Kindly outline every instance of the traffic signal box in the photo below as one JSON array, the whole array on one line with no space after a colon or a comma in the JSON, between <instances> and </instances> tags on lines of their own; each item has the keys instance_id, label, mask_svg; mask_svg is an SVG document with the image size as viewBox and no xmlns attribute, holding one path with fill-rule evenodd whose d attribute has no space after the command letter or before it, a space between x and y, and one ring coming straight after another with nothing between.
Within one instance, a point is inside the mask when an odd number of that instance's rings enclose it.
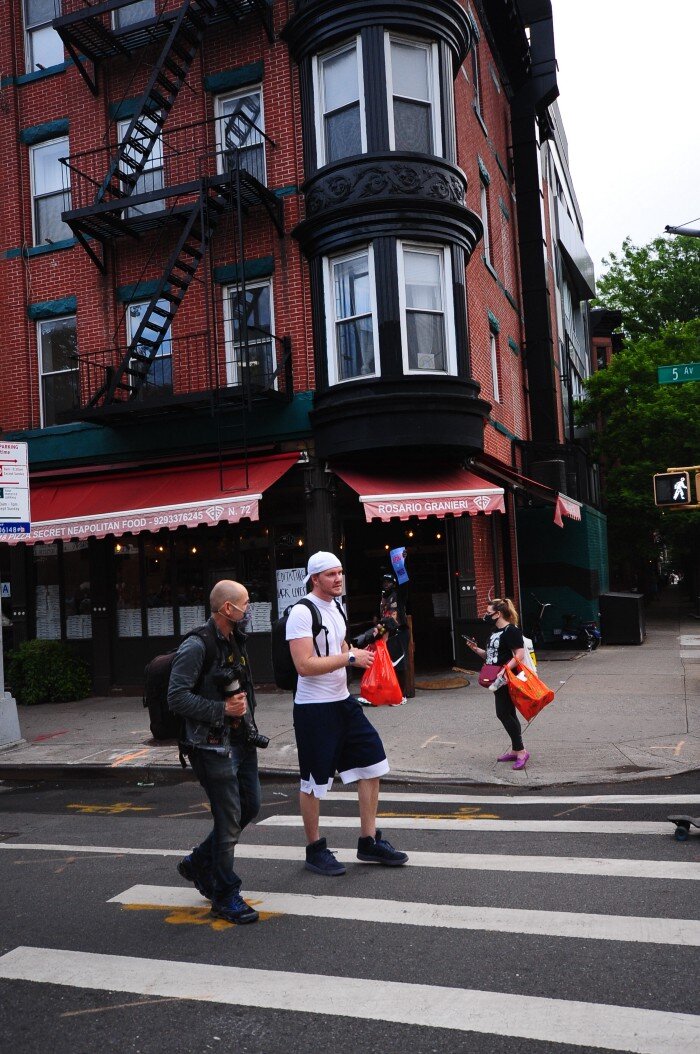
<instances>
[{"instance_id":1,"label":"traffic signal box","mask_svg":"<svg viewBox=\"0 0 700 1054\"><path fill-rule=\"evenodd\" d=\"M656 474L653 478L655 501L656 506L671 507L697 507L698 479L698 474L695 475L695 484L696 492L694 496L691 487L691 475L689 471L682 470Z\"/></svg>"}]
</instances>

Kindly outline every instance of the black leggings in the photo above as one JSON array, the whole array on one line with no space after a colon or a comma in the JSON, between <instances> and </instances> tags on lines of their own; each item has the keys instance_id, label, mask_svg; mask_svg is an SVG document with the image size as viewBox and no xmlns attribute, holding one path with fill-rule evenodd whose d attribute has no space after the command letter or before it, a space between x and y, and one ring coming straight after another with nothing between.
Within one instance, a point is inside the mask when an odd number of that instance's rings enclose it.
<instances>
[{"instance_id":1,"label":"black leggings","mask_svg":"<svg viewBox=\"0 0 700 1054\"><path fill-rule=\"evenodd\" d=\"M521 733L521 726L513 703L510 697L507 685L503 686L495 692L496 715L503 725L511 740L513 751L520 751L524 749Z\"/></svg>"}]
</instances>

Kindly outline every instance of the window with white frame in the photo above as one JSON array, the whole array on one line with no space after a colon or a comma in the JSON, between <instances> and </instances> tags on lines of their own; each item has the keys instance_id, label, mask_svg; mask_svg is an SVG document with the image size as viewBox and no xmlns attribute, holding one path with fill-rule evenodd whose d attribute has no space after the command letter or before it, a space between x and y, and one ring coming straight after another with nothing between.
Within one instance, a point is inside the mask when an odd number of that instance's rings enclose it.
<instances>
[{"instance_id":1,"label":"window with white frame","mask_svg":"<svg viewBox=\"0 0 700 1054\"><path fill-rule=\"evenodd\" d=\"M474 94L473 102L473 106L478 116L481 117L481 111L482 107L481 96L480 67L478 50L479 38L475 23L472 18L473 40L471 51L471 58L472 78Z\"/></svg>"},{"instance_id":2,"label":"window with white frame","mask_svg":"<svg viewBox=\"0 0 700 1054\"><path fill-rule=\"evenodd\" d=\"M314 59L315 110L317 121L317 154L319 167L342 158L363 153L366 149L366 138L362 73L362 60L360 39L356 38L343 46Z\"/></svg>"},{"instance_id":3,"label":"window with white frame","mask_svg":"<svg viewBox=\"0 0 700 1054\"><path fill-rule=\"evenodd\" d=\"M218 168L220 173L231 171L238 165L262 183L266 185L266 168L264 130L264 118L262 90L259 86L238 93L217 97L215 104Z\"/></svg>"},{"instance_id":4,"label":"window with white frame","mask_svg":"<svg viewBox=\"0 0 700 1054\"><path fill-rule=\"evenodd\" d=\"M114 28L120 28L135 24L149 19L155 17L155 0L135 0L137 1L118 9L113 12L113 24Z\"/></svg>"},{"instance_id":5,"label":"window with white frame","mask_svg":"<svg viewBox=\"0 0 700 1054\"><path fill-rule=\"evenodd\" d=\"M33 208L34 245L52 244L72 237L72 230L61 220L61 214L70 208L69 170L61 164L59 159L68 155L68 138L60 138L30 148L30 156Z\"/></svg>"},{"instance_id":6,"label":"window with white frame","mask_svg":"<svg viewBox=\"0 0 700 1054\"><path fill-rule=\"evenodd\" d=\"M24 0L24 16L26 67L28 72L51 68L65 61L63 42L56 31L51 27L52 20L61 15L61 0Z\"/></svg>"},{"instance_id":7,"label":"window with white frame","mask_svg":"<svg viewBox=\"0 0 700 1054\"><path fill-rule=\"evenodd\" d=\"M124 191L131 195L144 194L154 191L160 191L164 186L164 173L162 139L160 132L157 136L144 163L141 165L144 149L151 140L146 131L140 132L136 130L131 135L131 144L126 148L125 158L142 167L133 190L130 184L124 184ZM156 199L127 208L126 216L132 217L160 211L164 208L163 199ZM118 122L117 132L120 142L123 141L131 124L131 118ZM157 130L156 119L143 115L139 122L148 132ZM125 165L125 171L130 171L129 166Z\"/></svg>"},{"instance_id":8,"label":"window with white frame","mask_svg":"<svg viewBox=\"0 0 700 1054\"><path fill-rule=\"evenodd\" d=\"M151 363L143 391L145 395L156 390L162 395L163 390L172 391L172 344L169 326ZM147 311L150 301L142 301L129 304L126 316L126 325L127 339L129 346L134 341ZM135 349L150 356L151 344L146 342L156 337L160 332L155 323L152 328L148 323L139 337L144 339L144 345L138 344ZM166 299L158 300L158 308L164 311L170 310L172 306ZM142 370L145 364L137 359L133 359L134 368Z\"/></svg>"},{"instance_id":9,"label":"window with white frame","mask_svg":"<svg viewBox=\"0 0 700 1054\"><path fill-rule=\"evenodd\" d=\"M58 423L58 417L64 411L75 409L78 404L78 362L76 320L75 316L66 316L60 318L42 321L37 324L37 335L39 356L42 426L46 427Z\"/></svg>"},{"instance_id":10,"label":"window with white frame","mask_svg":"<svg viewBox=\"0 0 700 1054\"><path fill-rule=\"evenodd\" d=\"M480 205L481 217L483 228L483 256L487 263L492 266L489 212L488 187L484 181L480 179Z\"/></svg>"},{"instance_id":11,"label":"window with white frame","mask_svg":"<svg viewBox=\"0 0 700 1054\"><path fill-rule=\"evenodd\" d=\"M423 371L456 374L456 357L452 303L447 291L451 289L451 267L449 253L445 248L398 243L399 286L404 354L404 368L406 372Z\"/></svg>"},{"instance_id":12,"label":"window with white frame","mask_svg":"<svg viewBox=\"0 0 700 1054\"><path fill-rule=\"evenodd\" d=\"M228 385L238 385L247 382L254 386L269 387L275 370L275 354L273 332L273 304L271 280L246 283L245 290L239 285L224 288L224 319L226 374Z\"/></svg>"},{"instance_id":13,"label":"window with white frame","mask_svg":"<svg viewBox=\"0 0 700 1054\"><path fill-rule=\"evenodd\" d=\"M436 45L412 40L387 34L385 38L389 108L390 149L441 154L441 142L439 104L439 83Z\"/></svg>"},{"instance_id":14,"label":"window with white frame","mask_svg":"<svg viewBox=\"0 0 700 1054\"><path fill-rule=\"evenodd\" d=\"M378 345L374 267L372 247L370 246L350 254L326 260L326 306L329 384L352 379L378 375L376 349Z\"/></svg>"},{"instance_id":15,"label":"window with white frame","mask_svg":"<svg viewBox=\"0 0 700 1054\"><path fill-rule=\"evenodd\" d=\"M499 369L497 333L491 328L489 334L490 359L492 382L493 399L496 403L500 402Z\"/></svg>"}]
</instances>

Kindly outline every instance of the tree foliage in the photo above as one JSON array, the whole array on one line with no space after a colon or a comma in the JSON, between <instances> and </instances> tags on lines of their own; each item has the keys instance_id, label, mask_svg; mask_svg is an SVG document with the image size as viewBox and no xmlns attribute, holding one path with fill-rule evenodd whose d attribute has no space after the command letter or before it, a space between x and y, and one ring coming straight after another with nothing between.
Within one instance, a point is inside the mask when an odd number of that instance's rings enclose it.
<instances>
[{"instance_id":1,"label":"tree foliage","mask_svg":"<svg viewBox=\"0 0 700 1054\"><path fill-rule=\"evenodd\" d=\"M605 307L620 310L623 316L623 327L628 338L635 341L643 335L656 336L668 323L685 322L700 317L700 238L678 236L669 238L660 237L643 246L635 246L629 238L625 240L619 253L612 253L603 262L608 269L597 282L598 296L597 303Z\"/></svg>"},{"instance_id":2,"label":"tree foliage","mask_svg":"<svg viewBox=\"0 0 700 1054\"><path fill-rule=\"evenodd\" d=\"M671 323L654 336L643 336L626 344L606 368L595 373L586 383L586 397L579 409L579 422L602 424L594 439L596 452L604 467L606 500L612 556L623 554L631 562L648 562L655 554L653 539L655 534L678 547L697 552L700 548L700 511L665 511L655 507L653 495L653 475L670 467L700 464L700 383L658 385L657 366L700 361L700 318L684 323Z\"/></svg>"}]
</instances>

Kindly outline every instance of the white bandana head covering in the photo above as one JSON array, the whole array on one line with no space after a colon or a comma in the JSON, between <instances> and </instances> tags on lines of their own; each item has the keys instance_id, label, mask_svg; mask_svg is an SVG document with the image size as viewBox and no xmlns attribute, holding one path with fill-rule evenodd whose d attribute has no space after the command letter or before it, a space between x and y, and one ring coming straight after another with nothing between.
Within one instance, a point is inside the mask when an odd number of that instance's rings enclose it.
<instances>
[{"instance_id":1,"label":"white bandana head covering","mask_svg":"<svg viewBox=\"0 0 700 1054\"><path fill-rule=\"evenodd\" d=\"M336 556L329 552L320 551L310 556L307 567L307 574L304 581L308 584L312 575L328 570L342 566L341 560Z\"/></svg>"}]
</instances>

